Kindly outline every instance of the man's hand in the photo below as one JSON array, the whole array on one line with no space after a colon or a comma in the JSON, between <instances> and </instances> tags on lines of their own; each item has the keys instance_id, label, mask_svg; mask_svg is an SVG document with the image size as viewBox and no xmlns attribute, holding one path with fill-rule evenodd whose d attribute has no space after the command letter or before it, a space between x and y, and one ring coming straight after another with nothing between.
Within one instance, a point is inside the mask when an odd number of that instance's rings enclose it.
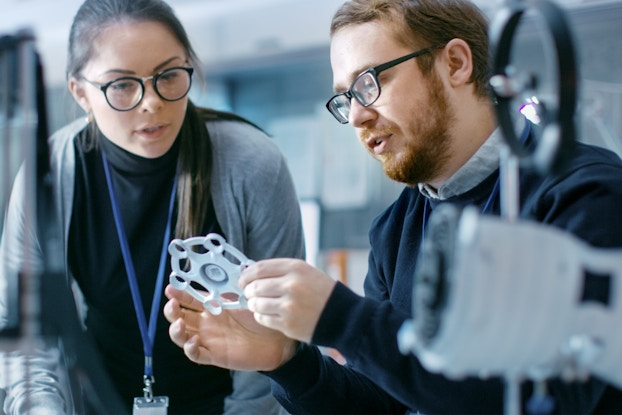
<instances>
[{"instance_id":1,"label":"man's hand","mask_svg":"<svg viewBox=\"0 0 622 415\"><path fill-rule=\"evenodd\" d=\"M239 284L244 290L244 294L247 299L249 308L254 314L255 320L264 326L281 332L290 338L305 342L310 342L321 314L336 284L335 280L302 260L296 259L268 259L254 263L241 273Z\"/></svg>"},{"instance_id":2,"label":"man's hand","mask_svg":"<svg viewBox=\"0 0 622 415\"><path fill-rule=\"evenodd\" d=\"M164 314L170 323L169 334L173 342L181 348L190 360L200 364L207 364L234 370L270 371L275 369L290 359L295 352L297 342L287 337L280 332L264 327L256 322L252 313L247 310L223 310L222 314L216 316L206 312L201 303L185 292L176 289L169 285L164 292L169 299L164 308Z\"/></svg>"}]
</instances>

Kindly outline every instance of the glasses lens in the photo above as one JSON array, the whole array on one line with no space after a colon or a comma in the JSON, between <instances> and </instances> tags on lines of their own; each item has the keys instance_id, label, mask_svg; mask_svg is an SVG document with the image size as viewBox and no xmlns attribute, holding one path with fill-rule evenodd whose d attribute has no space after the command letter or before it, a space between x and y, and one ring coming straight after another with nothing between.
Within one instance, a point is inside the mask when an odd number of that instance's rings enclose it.
<instances>
[{"instance_id":1,"label":"glasses lens","mask_svg":"<svg viewBox=\"0 0 622 415\"><path fill-rule=\"evenodd\" d=\"M134 79L128 78L122 78L113 82L107 87L105 92L107 100L112 107L118 110L127 110L132 108L139 102L142 97L143 90L140 82Z\"/></svg>"},{"instance_id":2,"label":"glasses lens","mask_svg":"<svg viewBox=\"0 0 622 415\"><path fill-rule=\"evenodd\" d=\"M358 77L353 84L351 90L353 95L361 105L368 106L374 103L378 98L380 94L380 89L375 75L370 72L365 72Z\"/></svg>"},{"instance_id":3,"label":"glasses lens","mask_svg":"<svg viewBox=\"0 0 622 415\"><path fill-rule=\"evenodd\" d=\"M188 92L191 86L191 74L187 70L180 68L173 68L166 70L157 75L155 85L158 92L162 98L171 101L175 101L184 97Z\"/></svg>"},{"instance_id":4,"label":"glasses lens","mask_svg":"<svg viewBox=\"0 0 622 415\"><path fill-rule=\"evenodd\" d=\"M348 122L350 110L350 99L343 94L341 94L334 97L329 101L328 105L328 109L339 122L344 124Z\"/></svg>"}]
</instances>

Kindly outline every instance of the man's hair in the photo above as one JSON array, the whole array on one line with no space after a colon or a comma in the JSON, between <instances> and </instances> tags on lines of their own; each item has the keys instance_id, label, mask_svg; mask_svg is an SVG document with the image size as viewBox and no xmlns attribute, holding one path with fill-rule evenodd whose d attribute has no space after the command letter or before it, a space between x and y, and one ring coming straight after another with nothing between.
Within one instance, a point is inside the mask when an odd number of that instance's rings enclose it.
<instances>
[{"instance_id":1,"label":"man's hair","mask_svg":"<svg viewBox=\"0 0 622 415\"><path fill-rule=\"evenodd\" d=\"M462 39L470 46L473 58L473 72L470 80L475 86L476 94L483 96L489 95L488 83L489 77L489 59L488 20L485 14L469 0L350 0L343 4L334 15L330 30L331 37L341 29L348 26L377 21L383 23L388 23L394 30L395 37L398 42L414 50L433 46L444 45L454 38ZM424 74L429 74L434 65L434 54L424 54L416 60Z\"/></svg>"}]
</instances>

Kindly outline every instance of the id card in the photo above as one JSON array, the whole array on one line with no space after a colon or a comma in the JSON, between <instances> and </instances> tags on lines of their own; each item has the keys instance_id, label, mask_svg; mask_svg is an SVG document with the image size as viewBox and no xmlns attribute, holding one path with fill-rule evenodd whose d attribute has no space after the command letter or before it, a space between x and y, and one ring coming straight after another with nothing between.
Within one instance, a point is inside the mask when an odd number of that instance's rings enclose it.
<instances>
[{"instance_id":1,"label":"id card","mask_svg":"<svg viewBox=\"0 0 622 415\"><path fill-rule=\"evenodd\" d=\"M167 396L157 396L159 397L154 397L150 400L144 397L138 397L134 398L133 415L167 415L168 402L169 400Z\"/></svg>"}]
</instances>

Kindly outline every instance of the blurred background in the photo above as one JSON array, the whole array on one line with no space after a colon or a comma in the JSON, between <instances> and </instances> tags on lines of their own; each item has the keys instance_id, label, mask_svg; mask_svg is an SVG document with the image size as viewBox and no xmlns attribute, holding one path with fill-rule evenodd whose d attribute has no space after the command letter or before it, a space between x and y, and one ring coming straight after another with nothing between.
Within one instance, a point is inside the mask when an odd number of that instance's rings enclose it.
<instances>
[{"instance_id":1,"label":"blurred background","mask_svg":"<svg viewBox=\"0 0 622 415\"><path fill-rule=\"evenodd\" d=\"M367 265L367 229L372 219L397 196L402 187L386 178L377 164L361 147L351 127L338 124L325 109L324 104L332 94L332 75L329 60L329 25L332 16L343 0L168 0L184 24L203 63L204 85L196 81L190 96L197 104L235 112L258 124L270 134L286 156L295 181L305 221L309 261L361 292ZM580 67L580 101L577 121L581 140L601 145L622 154L622 0L559 0L558 4L566 10L573 33ZM65 85L66 43L71 22L81 0L0 0L0 34L28 27L34 31L44 65L51 131L84 114L74 104ZM518 33L514 62L541 73L544 91L554 89L554 65L544 32L528 27ZM503 0L474 0L493 19L507 2Z\"/></svg>"}]
</instances>

